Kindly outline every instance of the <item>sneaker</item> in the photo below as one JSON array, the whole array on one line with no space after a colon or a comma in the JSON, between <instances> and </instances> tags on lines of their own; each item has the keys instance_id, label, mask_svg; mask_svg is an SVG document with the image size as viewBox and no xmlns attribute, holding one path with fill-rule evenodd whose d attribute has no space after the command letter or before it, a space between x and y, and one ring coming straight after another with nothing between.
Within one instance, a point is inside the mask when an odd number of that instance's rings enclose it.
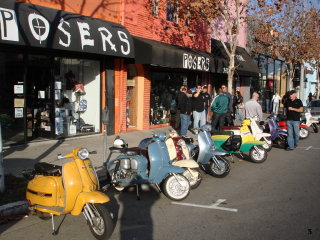
<instances>
[{"instance_id":1,"label":"sneaker","mask_svg":"<svg viewBox=\"0 0 320 240\"><path fill-rule=\"evenodd\" d=\"M284 150L289 151L295 150L293 149L287 148Z\"/></svg>"},{"instance_id":2,"label":"sneaker","mask_svg":"<svg viewBox=\"0 0 320 240\"><path fill-rule=\"evenodd\" d=\"M295 144L294 147L295 148L299 145Z\"/></svg>"}]
</instances>

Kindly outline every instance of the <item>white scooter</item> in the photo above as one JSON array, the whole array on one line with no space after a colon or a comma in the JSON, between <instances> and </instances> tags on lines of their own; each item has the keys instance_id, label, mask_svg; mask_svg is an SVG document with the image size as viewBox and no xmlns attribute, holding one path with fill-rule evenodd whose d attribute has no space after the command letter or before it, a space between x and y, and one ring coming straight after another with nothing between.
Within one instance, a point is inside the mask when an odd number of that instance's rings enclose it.
<instances>
[{"instance_id":1,"label":"white scooter","mask_svg":"<svg viewBox=\"0 0 320 240\"><path fill-rule=\"evenodd\" d=\"M269 151L273 148L272 147L271 135L272 134L263 132L263 129L258 126L257 121L259 121L258 117L257 116L250 119L250 127L252 135L254 136L256 140L265 142L266 143L261 146L267 151Z\"/></svg>"},{"instance_id":2,"label":"white scooter","mask_svg":"<svg viewBox=\"0 0 320 240\"><path fill-rule=\"evenodd\" d=\"M319 129L318 125L319 121L318 120L313 118L309 109L308 108L304 114L304 116L302 116L301 121L303 123L308 127L312 127L313 131L316 133L320 132L319 131Z\"/></svg>"}]
</instances>

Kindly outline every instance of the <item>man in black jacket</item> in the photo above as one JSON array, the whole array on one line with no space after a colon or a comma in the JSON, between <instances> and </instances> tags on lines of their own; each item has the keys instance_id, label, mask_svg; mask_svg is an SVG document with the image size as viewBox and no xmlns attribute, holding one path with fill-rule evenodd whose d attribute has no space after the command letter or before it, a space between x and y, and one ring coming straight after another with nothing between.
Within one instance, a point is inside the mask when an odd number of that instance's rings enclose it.
<instances>
[{"instance_id":1,"label":"man in black jacket","mask_svg":"<svg viewBox=\"0 0 320 240\"><path fill-rule=\"evenodd\" d=\"M191 100L192 94L189 90L188 92L186 87L185 86L182 90L182 93L180 98L178 102L178 107L180 110L180 116L181 126L180 135L182 136L186 136L189 125L192 112L192 105Z\"/></svg>"},{"instance_id":2,"label":"man in black jacket","mask_svg":"<svg viewBox=\"0 0 320 240\"><path fill-rule=\"evenodd\" d=\"M284 106L286 111L287 121L287 131L288 135L287 139L288 143L288 147L287 150L294 150L294 148L298 145L299 139L299 134L300 128L299 130L300 120L300 116L303 111L303 105L301 100L297 98L297 95L295 90L293 90L289 92L289 97L286 101Z\"/></svg>"}]
</instances>

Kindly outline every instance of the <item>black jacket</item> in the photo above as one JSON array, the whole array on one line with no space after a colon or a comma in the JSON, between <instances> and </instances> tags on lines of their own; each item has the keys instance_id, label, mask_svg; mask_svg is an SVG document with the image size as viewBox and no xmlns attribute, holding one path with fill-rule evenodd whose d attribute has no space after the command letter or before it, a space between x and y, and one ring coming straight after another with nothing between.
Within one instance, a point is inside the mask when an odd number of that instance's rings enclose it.
<instances>
[{"instance_id":1,"label":"black jacket","mask_svg":"<svg viewBox=\"0 0 320 240\"><path fill-rule=\"evenodd\" d=\"M180 113L182 114L186 114L190 115L192 112L192 103L191 98L187 97L186 94L181 94L180 99L179 97L178 108L180 109Z\"/></svg>"}]
</instances>

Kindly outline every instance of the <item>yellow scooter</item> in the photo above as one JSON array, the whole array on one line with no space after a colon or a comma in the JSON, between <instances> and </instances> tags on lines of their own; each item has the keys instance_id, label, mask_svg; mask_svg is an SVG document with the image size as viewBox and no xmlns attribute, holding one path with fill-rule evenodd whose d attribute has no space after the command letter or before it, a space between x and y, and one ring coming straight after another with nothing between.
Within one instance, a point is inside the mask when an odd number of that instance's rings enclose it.
<instances>
[{"instance_id":1,"label":"yellow scooter","mask_svg":"<svg viewBox=\"0 0 320 240\"><path fill-rule=\"evenodd\" d=\"M87 149L78 147L68 154L63 156L58 154L58 160L69 158L73 160L66 163L62 166L55 165L47 163L39 163L35 164L34 169L28 169L23 171L23 175L29 180L26 193L26 197L30 205L30 209L38 214L40 218L51 216L52 221L53 235L57 235L59 230L55 230L53 215L57 216L65 214L77 215L84 214L90 229L95 238L100 240L107 239L111 236L113 229L112 217L106 208L102 204L110 201L109 197L103 193L99 191L99 184L96 172L89 158L89 154L95 153L94 151L90 152Z\"/></svg>"}]
</instances>

